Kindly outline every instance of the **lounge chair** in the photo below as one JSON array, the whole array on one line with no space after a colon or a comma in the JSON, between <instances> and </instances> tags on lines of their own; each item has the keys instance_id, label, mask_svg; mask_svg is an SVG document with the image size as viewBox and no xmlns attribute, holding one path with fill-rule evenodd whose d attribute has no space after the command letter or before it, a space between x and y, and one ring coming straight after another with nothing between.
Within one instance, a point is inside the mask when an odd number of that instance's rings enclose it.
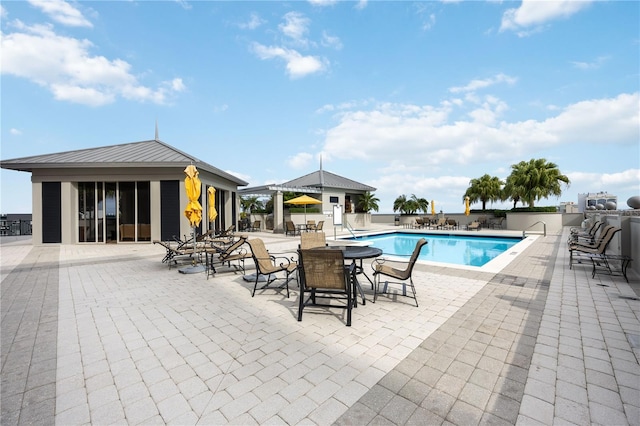
<instances>
[{"instance_id":1,"label":"lounge chair","mask_svg":"<svg viewBox=\"0 0 640 426\"><path fill-rule=\"evenodd\" d=\"M479 230L481 226L480 222L476 221L473 221L467 226L467 230L474 230L479 231Z\"/></svg>"},{"instance_id":2,"label":"lounge chair","mask_svg":"<svg viewBox=\"0 0 640 426\"><path fill-rule=\"evenodd\" d=\"M402 296L413 297L417 308L418 304L415 287L412 280L412 271L423 246L427 244L427 239L421 238L417 243L411 256L408 262L396 261L391 261L383 259L376 259L372 264L374 279L374 297L373 302L375 302L379 293L383 294L388 292L388 288L389 284L400 284L402 287ZM396 281L385 281L383 291L380 291L380 284L383 276L390 277ZM408 295L406 290L407 284L407 280L411 288L413 295ZM406 264L402 270L396 266L400 264Z\"/></svg>"},{"instance_id":3,"label":"lounge chair","mask_svg":"<svg viewBox=\"0 0 640 426\"><path fill-rule=\"evenodd\" d=\"M446 224L446 218L441 218L435 224L431 224L429 225L429 229L439 229L443 228Z\"/></svg>"},{"instance_id":4,"label":"lounge chair","mask_svg":"<svg viewBox=\"0 0 640 426\"><path fill-rule=\"evenodd\" d=\"M240 270L244 275L245 271L244 263L245 259L251 258L251 254L243 246L247 240L245 236L241 236L231 244L225 247L215 246L211 246L204 249L206 256L206 264L207 280L210 275L217 274L216 265L222 266L226 264L229 267L234 267L234 271ZM237 262L237 264L231 264L231 262Z\"/></svg>"},{"instance_id":5,"label":"lounge chair","mask_svg":"<svg viewBox=\"0 0 640 426\"><path fill-rule=\"evenodd\" d=\"M162 260L162 263L167 263L170 269L173 265L177 265L178 260L191 261L194 255L194 251L193 248L188 248L178 240L178 241L173 243L166 241L154 240L152 244L157 244L165 248L166 252Z\"/></svg>"},{"instance_id":6,"label":"lounge chair","mask_svg":"<svg viewBox=\"0 0 640 426\"><path fill-rule=\"evenodd\" d=\"M498 220L491 221L490 224L490 228L495 229L502 229L503 227L503 222L505 219L505 217L500 217L496 219Z\"/></svg>"},{"instance_id":7,"label":"lounge chair","mask_svg":"<svg viewBox=\"0 0 640 426\"><path fill-rule=\"evenodd\" d=\"M416 218L414 228L424 228L425 226L425 221L421 218Z\"/></svg>"},{"instance_id":8,"label":"lounge chair","mask_svg":"<svg viewBox=\"0 0 640 426\"><path fill-rule=\"evenodd\" d=\"M299 247L300 249L305 250L315 248L323 247L327 246L325 232L316 232L312 233L306 232L308 233L302 233L300 236L301 239Z\"/></svg>"},{"instance_id":9,"label":"lounge chair","mask_svg":"<svg viewBox=\"0 0 640 426\"><path fill-rule=\"evenodd\" d=\"M594 235L592 239L575 239L571 237L569 238L568 243L569 246L579 246L589 248L594 248L598 246L602 239L606 237L608 233L615 226L611 225L606 225L602 227L602 228L600 233L596 236Z\"/></svg>"},{"instance_id":10,"label":"lounge chair","mask_svg":"<svg viewBox=\"0 0 640 426\"><path fill-rule=\"evenodd\" d=\"M299 250L299 259L300 265L299 272L300 292L298 316L298 321L302 321L303 309L308 306L321 307L336 307L346 309L347 313L346 326L351 326L352 309L355 305L355 265L351 263L345 267L342 250L326 250L311 249L307 250ZM340 305L333 305L328 302L337 299L346 302ZM325 301L325 303L319 303L318 299ZM306 295L310 296L305 300Z\"/></svg>"},{"instance_id":11,"label":"lounge chair","mask_svg":"<svg viewBox=\"0 0 640 426\"><path fill-rule=\"evenodd\" d=\"M594 243L597 239L596 235L603 235L610 226L605 224L604 222L596 221L593 226L589 227L587 231L583 232L571 232L570 234L569 241L576 242L581 242Z\"/></svg>"},{"instance_id":12,"label":"lounge chair","mask_svg":"<svg viewBox=\"0 0 640 426\"><path fill-rule=\"evenodd\" d=\"M285 224L285 234L287 237L290 233L294 236L300 234L300 232L296 227L293 221L286 221Z\"/></svg>"},{"instance_id":13,"label":"lounge chair","mask_svg":"<svg viewBox=\"0 0 640 426\"><path fill-rule=\"evenodd\" d=\"M453 219L447 219L444 226L443 225L443 229L452 230L453 230L457 229L458 225L456 221Z\"/></svg>"},{"instance_id":14,"label":"lounge chair","mask_svg":"<svg viewBox=\"0 0 640 426\"><path fill-rule=\"evenodd\" d=\"M612 227L607 230L605 234L596 246L587 246L575 244L569 247L570 259L570 270L576 258L578 263L582 263L580 257L586 255L590 257L593 256L598 256L604 258L606 255L606 251L610 243L617 232L621 231L621 228L616 227Z\"/></svg>"},{"instance_id":15,"label":"lounge chair","mask_svg":"<svg viewBox=\"0 0 640 426\"><path fill-rule=\"evenodd\" d=\"M290 258L282 256L278 257L270 255L261 239L251 239L247 241L251 249L251 254L255 263L256 269L256 273L254 286L252 294L254 298L261 275L267 277L267 283L259 290L266 289L274 280L283 278L277 278L275 274L281 272L285 272L284 283L281 287L285 287L287 292L287 298L289 298L289 289L288 282L294 278L289 277L297 270L297 263Z\"/></svg>"}]
</instances>

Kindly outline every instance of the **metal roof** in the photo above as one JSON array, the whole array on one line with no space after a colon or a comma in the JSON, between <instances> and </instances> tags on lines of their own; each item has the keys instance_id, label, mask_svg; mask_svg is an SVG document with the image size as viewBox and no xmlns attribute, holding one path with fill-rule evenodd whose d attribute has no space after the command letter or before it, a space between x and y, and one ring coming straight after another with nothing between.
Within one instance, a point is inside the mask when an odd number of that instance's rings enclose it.
<instances>
[{"instance_id":1,"label":"metal roof","mask_svg":"<svg viewBox=\"0 0 640 426\"><path fill-rule=\"evenodd\" d=\"M225 178L241 186L249 185L245 181L233 175L223 171L167 144L158 140L144 141L71 151L11 159L0 161L0 167L6 169L31 172L35 169L68 168L92 168L101 167L105 168L140 167L183 167L189 164L195 165L199 170L208 172Z\"/></svg>"},{"instance_id":2,"label":"metal roof","mask_svg":"<svg viewBox=\"0 0 640 426\"><path fill-rule=\"evenodd\" d=\"M376 187L369 186L321 169L293 180L283 183L282 186L305 187L333 188L340 189L362 191L375 191Z\"/></svg>"}]
</instances>

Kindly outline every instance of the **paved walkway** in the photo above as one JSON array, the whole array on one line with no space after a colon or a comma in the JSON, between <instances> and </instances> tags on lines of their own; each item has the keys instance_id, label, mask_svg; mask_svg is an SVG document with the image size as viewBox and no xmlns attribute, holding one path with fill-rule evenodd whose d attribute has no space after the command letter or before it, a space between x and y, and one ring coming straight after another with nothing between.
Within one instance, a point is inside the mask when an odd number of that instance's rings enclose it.
<instances>
[{"instance_id":1,"label":"paved walkway","mask_svg":"<svg viewBox=\"0 0 640 426\"><path fill-rule=\"evenodd\" d=\"M2 394L2 425L27 424L410 424L640 424L640 300L623 278L599 275L592 280L589 267L567 268L566 236L556 235L538 239L498 274L419 265L414 273L420 305L417 309L409 299L383 298L354 310L353 327L344 327L343 311L306 312L302 322L297 322L297 292L294 285L290 299L272 290L250 295L252 285L230 271L208 279L202 274L180 274L160 263L162 248L151 245L85 245L30 247L29 241L2 242ZM297 239L258 233L272 252L294 250Z\"/></svg>"}]
</instances>

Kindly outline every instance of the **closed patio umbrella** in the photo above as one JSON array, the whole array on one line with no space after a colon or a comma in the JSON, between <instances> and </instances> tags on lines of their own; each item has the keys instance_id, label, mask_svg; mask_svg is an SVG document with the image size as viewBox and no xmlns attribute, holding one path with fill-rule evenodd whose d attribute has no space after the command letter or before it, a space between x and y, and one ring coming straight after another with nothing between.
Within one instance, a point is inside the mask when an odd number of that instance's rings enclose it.
<instances>
[{"instance_id":1,"label":"closed patio umbrella","mask_svg":"<svg viewBox=\"0 0 640 426\"><path fill-rule=\"evenodd\" d=\"M470 198L471 197L467 196L465 198L465 215L468 216L470 215L470 203L469 205Z\"/></svg>"},{"instance_id":2,"label":"closed patio umbrella","mask_svg":"<svg viewBox=\"0 0 640 426\"><path fill-rule=\"evenodd\" d=\"M431 215L434 216L436 215L435 204L434 200L431 200Z\"/></svg>"},{"instance_id":3,"label":"closed patio umbrella","mask_svg":"<svg viewBox=\"0 0 640 426\"><path fill-rule=\"evenodd\" d=\"M188 199L188 204L184 211L184 214L187 218L193 230L193 249L194 253L193 262L195 262L197 258L196 253L196 234L195 227L200 224L202 217L202 205L198 202L201 192L201 182L198 176L200 174L194 165L189 165L184 169L185 177L185 189ZM183 273L190 273L203 272L205 268L201 265L185 268L178 270Z\"/></svg>"},{"instance_id":4,"label":"closed patio umbrella","mask_svg":"<svg viewBox=\"0 0 640 426\"><path fill-rule=\"evenodd\" d=\"M214 187L209 187L207 191L208 193L208 214L209 222L214 222L218 214L215 208L215 195L216 191Z\"/></svg>"},{"instance_id":5,"label":"closed patio umbrella","mask_svg":"<svg viewBox=\"0 0 640 426\"><path fill-rule=\"evenodd\" d=\"M316 199L308 196L307 195L303 195L298 197L297 197L287 201L285 201L286 204L297 205L304 205L305 213L305 224L306 222L306 205L311 204L322 204L322 201Z\"/></svg>"}]
</instances>

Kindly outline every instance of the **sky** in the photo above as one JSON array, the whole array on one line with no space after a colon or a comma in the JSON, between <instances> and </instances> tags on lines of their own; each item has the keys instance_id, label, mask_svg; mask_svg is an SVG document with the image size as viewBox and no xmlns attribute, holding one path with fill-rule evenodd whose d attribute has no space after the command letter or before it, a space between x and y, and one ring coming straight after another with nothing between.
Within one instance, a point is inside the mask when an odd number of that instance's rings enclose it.
<instances>
[{"instance_id":1,"label":"sky","mask_svg":"<svg viewBox=\"0 0 640 426\"><path fill-rule=\"evenodd\" d=\"M618 196L618 208L627 208L625 200L640 193L640 2L634 1L285 1L3 1L0 7L1 31L1 160L155 139L156 122L160 140L249 182L249 187L288 181L320 169L375 187L380 213L393 213L393 200L402 195L433 200L438 211L462 213L463 196L471 180L487 174L505 180L515 163L541 158L554 163L572 181L560 196L537 201L537 207L578 201L578 193L605 191ZM31 213L30 173L1 170L0 213ZM486 207L511 208L512 202L496 202Z\"/></svg>"}]
</instances>

